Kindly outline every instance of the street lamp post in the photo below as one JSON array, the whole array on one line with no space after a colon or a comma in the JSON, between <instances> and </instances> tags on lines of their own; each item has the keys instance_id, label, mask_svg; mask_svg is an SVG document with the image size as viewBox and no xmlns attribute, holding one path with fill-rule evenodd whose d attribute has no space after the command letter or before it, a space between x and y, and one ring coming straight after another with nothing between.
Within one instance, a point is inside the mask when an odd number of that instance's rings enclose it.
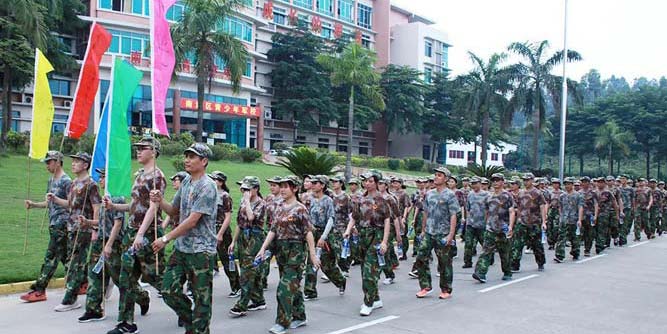
<instances>
[{"instance_id":1,"label":"street lamp post","mask_svg":"<svg viewBox=\"0 0 667 334\"><path fill-rule=\"evenodd\" d=\"M559 159L559 177L562 181L564 177L565 160L565 139L566 129L567 107L567 81L566 66L568 59L567 36L567 28L568 6L568 0L564 0L564 30L563 34L564 40L564 44L563 48L564 52L563 66L562 89L561 112L560 142Z\"/></svg>"}]
</instances>

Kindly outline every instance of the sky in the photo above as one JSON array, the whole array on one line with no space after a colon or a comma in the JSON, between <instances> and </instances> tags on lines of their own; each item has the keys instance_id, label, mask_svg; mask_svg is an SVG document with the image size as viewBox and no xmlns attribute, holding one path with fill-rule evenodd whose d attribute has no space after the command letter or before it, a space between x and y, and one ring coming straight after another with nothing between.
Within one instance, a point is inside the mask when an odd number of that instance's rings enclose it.
<instances>
[{"instance_id":1,"label":"sky","mask_svg":"<svg viewBox=\"0 0 667 334\"><path fill-rule=\"evenodd\" d=\"M613 75L625 77L630 84L637 77L658 78L667 74L667 45L664 35L667 31L667 1L661 0L568 0L568 48L578 51L583 56L583 61L567 64L568 78L578 80L592 68L598 69L603 79ZM435 21L437 28L447 33L453 46L449 51L449 65L456 76L473 68L467 52L472 51L485 60L494 52L504 52L511 42L549 40L551 47L549 55L563 48L564 0L390 0L393 4ZM562 67L558 67L556 74L562 75ZM518 59L511 59L507 62L513 62Z\"/></svg>"}]
</instances>

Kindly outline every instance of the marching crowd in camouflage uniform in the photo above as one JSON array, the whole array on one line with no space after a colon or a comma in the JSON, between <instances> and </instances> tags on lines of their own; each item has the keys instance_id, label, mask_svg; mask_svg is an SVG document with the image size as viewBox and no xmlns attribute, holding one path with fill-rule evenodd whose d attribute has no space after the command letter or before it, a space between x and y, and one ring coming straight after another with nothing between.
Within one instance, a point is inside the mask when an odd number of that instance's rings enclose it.
<instances>
[{"instance_id":1,"label":"marching crowd in camouflage uniform","mask_svg":"<svg viewBox=\"0 0 667 334\"><path fill-rule=\"evenodd\" d=\"M295 176L267 178L272 193L264 199L260 194L260 179L251 175L238 182L243 195L237 215L235 231L231 228L232 199L226 185L227 175L220 171L205 173L212 152L206 144L195 143L183 152L187 170L171 177L177 193L170 203L164 199L166 180L155 162L161 149L158 140L147 137L134 144L142 168L137 172L128 204L123 197L102 198L99 191L105 187L105 169L98 169L99 185L88 174L92 157L83 151L71 156L74 181L62 170L63 154L50 150L43 161L51 174L44 202L25 201L26 208L48 208L50 238L40 275L22 299L27 302L45 301L47 284L61 262L66 268L65 298L54 310L62 312L82 307L76 301L78 294L86 294L85 312L79 322L99 321L107 317L104 300L111 281L120 287L118 325L109 334L138 333L134 318L134 305L139 304L142 316L149 312L149 293L139 285L139 279L152 285L178 317L177 325L189 333L209 333L212 313L213 277L220 261L229 280L230 298L240 298L230 312L233 318L266 308L264 297L271 258L275 258L280 279L276 291L277 315L271 333L283 333L307 324L305 302L317 299L317 275L321 268L323 281L333 283L344 296L351 266L361 265L363 300L359 313L364 317L384 306L377 287L382 271L387 285L396 281L395 269L408 258L409 238L413 238L412 256L416 258L408 275L418 280L420 299L433 292L430 261L436 259L440 300L452 298L457 235L464 244L463 268L474 268L472 277L483 284L498 252L503 281L519 271L525 245L534 256L539 271L546 269L545 245L555 252L554 263L566 261L566 248L573 261L579 260L583 244L583 255L600 254L610 247L627 246L630 232L638 242L643 232L649 240L667 231L667 225L663 220L667 199L664 183L640 178L633 185L627 176L599 178L536 179L530 172L506 181L504 174L496 173L489 179L477 177L459 179L443 167L435 168L433 176L415 179L416 191L408 195L402 178L385 178L374 169L346 182L343 176L305 175L303 182ZM174 249L166 262L164 247L174 239ZM482 247L476 262L477 248Z\"/></svg>"}]
</instances>

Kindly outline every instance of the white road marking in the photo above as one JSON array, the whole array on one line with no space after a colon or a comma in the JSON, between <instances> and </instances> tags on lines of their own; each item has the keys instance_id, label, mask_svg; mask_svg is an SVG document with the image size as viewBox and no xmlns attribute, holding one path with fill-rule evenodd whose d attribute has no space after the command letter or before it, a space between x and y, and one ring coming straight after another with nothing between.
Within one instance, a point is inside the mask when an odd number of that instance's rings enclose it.
<instances>
[{"instance_id":1,"label":"white road marking","mask_svg":"<svg viewBox=\"0 0 667 334\"><path fill-rule=\"evenodd\" d=\"M601 254L591 257L576 261L575 263L579 264L582 263L586 262L602 257L609 255L605 253L606 254Z\"/></svg>"},{"instance_id":2,"label":"white road marking","mask_svg":"<svg viewBox=\"0 0 667 334\"><path fill-rule=\"evenodd\" d=\"M508 282L500 284L487 288L478 291L481 293L484 293L513 284L530 279L535 278L539 276L538 274L535 274L524 277Z\"/></svg>"},{"instance_id":3,"label":"white road marking","mask_svg":"<svg viewBox=\"0 0 667 334\"><path fill-rule=\"evenodd\" d=\"M627 247L632 248L643 245L644 244L649 243L649 241L645 241L637 243L636 243Z\"/></svg>"},{"instance_id":4,"label":"white road marking","mask_svg":"<svg viewBox=\"0 0 667 334\"><path fill-rule=\"evenodd\" d=\"M353 326L335 331L327 333L328 334L341 334L364 328L385 322L393 320L399 318L399 316L392 315L371 321L366 322Z\"/></svg>"}]
</instances>

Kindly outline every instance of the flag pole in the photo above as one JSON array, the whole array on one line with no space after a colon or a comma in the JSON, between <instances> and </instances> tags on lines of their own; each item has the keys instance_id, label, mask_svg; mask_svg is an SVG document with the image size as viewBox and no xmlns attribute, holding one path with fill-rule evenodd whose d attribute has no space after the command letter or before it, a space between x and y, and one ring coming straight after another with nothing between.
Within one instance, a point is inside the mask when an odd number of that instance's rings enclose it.
<instances>
[{"instance_id":1,"label":"flag pole","mask_svg":"<svg viewBox=\"0 0 667 334\"><path fill-rule=\"evenodd\" d=\"M564 0L564 33L563 31L564 43L563 49L564 51L562 85L561 115L560 137L559 160L559 177L562 182L564 177L565 159L565 140L566 132L567 110L567 79L566 66L568 59L567 34L568 10L568 0Z\"/></svg>"},{"instance_id":2,"label":"flag pole","mask_svg":"<svg viewBox=\"0 0 667 334\"><path fill-rule=\"evenodd\" d=\"M28 240L28 229L29 223L30 211L27 207L26 209L25 222L25 229L24 242L22 255L25 256L27 248ZM30 194L31 166L31 162L32 158L28 157L28 166L27 187L27 198L30 198Z\"/></svg>"}]
</instances>

